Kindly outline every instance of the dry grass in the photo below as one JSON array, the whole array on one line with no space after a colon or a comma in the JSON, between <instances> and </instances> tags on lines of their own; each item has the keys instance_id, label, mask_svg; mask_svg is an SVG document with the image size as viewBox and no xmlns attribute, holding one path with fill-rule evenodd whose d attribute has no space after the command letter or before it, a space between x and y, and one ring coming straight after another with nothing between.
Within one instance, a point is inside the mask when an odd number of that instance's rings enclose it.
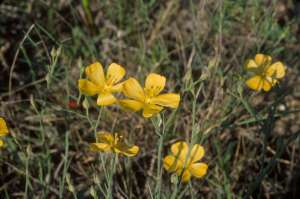
<instances>
[{"instance_id":1,"label":"dry grass","mask_svg":"<svg viewBox=\"0 0 300 199\"><path fill-rule=\"evenodd\" d=\"M105 66L113 61L125 66L128 76L135 76L142 82L150 71L167 76L167 90L180 92L182 98L180 106L176 111L165 110L161 115L166 134L161 156L168 154L169 146L177 140L193 140L204 145L206 152L204 160L209 164L208 174L201 180L194 179L189 184L178 186L177 198L297 198L300 177L299 156L300 97L299 58L299 18L297 1L252 1L234 0L140 1L69 1L65 0L49 1L40 0L24 2L4 0L0 5L0 87L1 115L7 119L11 135L6 139L7 147L1 151L0 173L0 198L92 198L104 198L106 182L104 172L112 169L109 165L112 156L92 153L88 150L88 143L94 140L93 128L87 119L76 84L83 71L83 67L96 60L100 60ZM142 148L137 158L120 158L112 178L112 198L170 198L176 186L170 182L171 175L164 171L162 177L157 179L157 162L158 138L155 133L156 128L152 125L161 118L148 120L114 106L103 108L98 129L121 132ZM245 87L243 65L246 59L253 57L258 51L272 55L274 59L283 61L288 67L286 79L269 93L255 93ZM95 104L94 99L90 98L90 118L95 124L100 109ZM81 103L74 109L68 107L69 100L77 100ZM155 190L157 183L161 183L159 195Z\"/></svg>"}]
</instances>

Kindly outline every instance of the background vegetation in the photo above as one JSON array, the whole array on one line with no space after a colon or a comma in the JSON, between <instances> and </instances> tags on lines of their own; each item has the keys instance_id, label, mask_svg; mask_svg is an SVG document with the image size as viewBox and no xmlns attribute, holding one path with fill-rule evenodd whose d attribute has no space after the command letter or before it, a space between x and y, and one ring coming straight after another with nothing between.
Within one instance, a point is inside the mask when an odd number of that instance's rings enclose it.
<instances>
[{"instance_id":1,"label":"background vegetation","mask_svg":"<svg viewBox=\"0 0 300 199\"><path fill-rule=\"evenodd\" d=\"M150 71L167 76L167 88L181 93L182 98L180 106L176 111L167 110L153 121L157 130L164 130L166 135L162 155L167 155L171 144L179 140L191 140L191 136L205 147L206 153L204 160L209 166L208 174L201 180L194 179L188 184L179 186L175 198L293 198L299 197L300 175L299 155L300 139L300 80L299 76L300 54L300 20L298 0L165 0L139 0L131 1L109 0L74 1L64 0L30 0L26 1L4 0L0 4L0 112L9 125L11 135L6 138L7 147L0 152L0 198L103 198L111 189L113 198L170 198L175 188L170 174L164 171L162 177L157 178L157 162L158 138L151 120L145 120L140 115L122 111L116 106L101 109L101 118L97 129L120 132L130 137L130 141L141 147L139 155L134 158L120 158L115 173L111 172L111 156L92 153L88 150L88 142L94 142L93 125L97 120L99 108L90 100L90 123L87 119L76 84L85 66L97 60L107 67L112 62L118 62L127 69L127 77L135 76L142 82ZM250 91L244 84L245 73L243 67L244 61L259 52L271 55L274 59L283 61L287 66L287 74L283 81L269 93ZM68 107L71 99L80 103L77 107ZM155 188L157 184L161 185L160 189Z\"/></svg>"}]
</instances>

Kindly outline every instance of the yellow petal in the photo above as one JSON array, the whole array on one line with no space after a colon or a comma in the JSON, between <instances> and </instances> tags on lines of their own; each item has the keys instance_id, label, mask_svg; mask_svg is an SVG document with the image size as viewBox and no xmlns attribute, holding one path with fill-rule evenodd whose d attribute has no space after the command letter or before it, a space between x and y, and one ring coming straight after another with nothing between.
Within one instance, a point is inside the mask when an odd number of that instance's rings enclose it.
<instances>
[{"instance_id":1,"label":"yellow petal","mask_svg":"<svg viewBox=\"0 0 300 199\"><path fill-rule=\"evenodd\" d=\"M268 82L271 86L272 87L278 83L278 80L275 78L269 77L267 76L264 80Z\"/></svg>"},{"instance_id":2,"label":"yellow petal","mask_svg":"<svg viewBox=\"0 0 300 199\"><path fill-rule=\"evenodd\" d=\"M125 99L124 100L120 100L118 101L121 106L125 108L129 109L136 112L137 111L141 110L143 106L143 103L140 102L135 100Z\"/></svg>"},{"instance_id":3,"label":"yellow petal","mask_svg":"<svg viewBox=\"0 0 300 199\"><path fill-rule=\"evenodd\" d=\"M5 121L1 116L0 119L0 136L4 136L8 134L8 129Z\"/></svg>"},{"instance_id":4,"label":"yellow petal","mask_svg":"<svg viewBox=\"0 0 300 199\"><path fill-rule=\"evenodd\" d=\"M200 145L199 144L195 144L192 148L191 152L189 153L191 154L190 157L192 158L190 158L192 163L200 160L204 156L205 152L204 148Z\"/></svg>"},{"instance_id":5,"label":"yellow petal","mask_svg":"<svg viewBox=\"0 0 300 199\"><path fill-rule=\"evenodd\" d=\"M168 107L173 108L177 108L179 104L180 100L180 96L179 94L169 93L167 94L163 94L156 97L151 98L151 99L150 103L157 104L159 105Z\"/></svg>"},{"instance_id":6,"label":"yellow petal","mask_svg":"<svg viewBox=\"0 0 300 199\"><path fill-rule=\"evenodd\" d=\"M117 84L111 87L111 92L121 92L122 91L124 82Z\"/></svg>"},{"instance_id":7,"label":"yellow petal","mask_svg":"<svg viewBox=\"0 0 300 199\"><path fill-rule=\"evenodd\" d=\"M245 65L245 69L248 69L246 70L257 68L258 66L254 60L252 59L250 59L246 61Z\"/></svg>"},{"instance_id":8,"label":"yellow petal","mask_svg":"<svg viewBox=\"0 0 300 199\"><path fill-rule=\"evenodd\" d=\"M145 97L144 92L142 88L136 79L132 78L130 78L124 82L123 87L123 91L124 95L130 98L132 98L139 101L143 102Z\"/></svg>"},{"instance_id":9,"label":"yellow petal","mask_svg":"<svg viewBox=\"0 0 300 199\"><path fill-rule=\"evenodd\" d=\"M95 85L95 84L90 81L84 79L80 79L78 82L78 85L80 92L84 94L84 95L91 96L95 95L100 92L101 89Z\"/></svg>"},{"instance_id":10,"label":"yellow petal","mask_svg":"<svg viewBox=\"0 0 300 199\"><path fill-rule=\"evenodd\" d=\"M269 81L265 79L264 81L263 79L263 90L267 92L271 89L272 85L273 82L275 84L273 80L272 79L269 83Z\"/></svg>"},{"instance_id":11,"label":"yellow petal","mask_svg":"<svg viewBox=\"0 0 300 199\"><path fill-rule=\"evenodd\" d=\"M275 62L275 63L268 67L266 71L267 76L274 78L276 78L280 79L284 77L285 75L285 67L283 63L281 62Z\"/></svg>"},{"instance_id":12,"label":"yellow petal","mask_svg":"<svg viewBox=\"0 0 300 199\"><path fill-rule=\"evenodd\" d=\"M166 170L170 172L173 172L178 170L182 170L183 164L179 159L172 155L169 155L165 157L163 161L163 165Z\"/></svg>"},{"instance_id":13,"label":"yellow petal","mask_svg":"<svg viewBox=\"0 0 300 199\"><path fill-rule=\"evenodd\" d=\"M271 64L272 60L272 58L270 56L262 54L257 54L255 57L255 61L258 66L265 66Z\"/></svg>"},{"instance_id":14,"label":"yellow petal","mask_svg":"<svg viewBox=\"0 0 300 199\"><path fill-rule=\"evenodd\" d=\"M114 135L108 132L104 131L98 131L96 135L97 143L103 143L111 145L113 145L115 141Z\"/></svg>"},{"instance_id":15,"label":"yellow petal","mask_svg":"<svg viewBox=\"0 0 300 199\"><path fill-rule=\"evenodd\" d=\"M190 173L194 176L198 178L201 178L202 177L207 173L208 165L204 163L193 163L195 164L191 164L189 168Z\"/></svg>"},{"instance_id":16,"label":"yellow petal","mask_svg":"<svg viewBox=\"0 0 300 199\"><path fill-rule=\"evenodd\" d=\"M191 175L190 171L186 169L185 171L184 169L184 173L183 171L181 178L182 182L186 183L187 182L191 179Z\"/></svg>"},{"instance_id":17,"label":"yellow petal","mask_svg":"<svg viewBox=\"0 0 300 199\"><path fill-rule=\"evenodd\" d=\"M159 113L163 108L163 107L152 104L148 104L143 107L144 108L143 113L143 117L147 118L151 117L155 114Z\"/></svg>"},{"instance_id":18,"label":"yellow petal","mask_svg":"<svg viewBox=\"0 0 300 199\"><path fill-rule=\"evenodd\" d=\"M151 97L154 96L158 95L164 88L165 86L166 79L165 77L158 74L152 73L150 73L147 77L145 83L145 91L147 95Z\"/></svg>"},{"instance_id":19,"label":"yellow petal","mask_svg":"<svg viewBox=\"0 0 300 199\"><path fill-rule=\"evenodd\" d=\"M246 81L246 85L250 88L254 90L259 91L262 89L263 85L263 81L265 81L261 78L262 77L257 75L255 76L254 76L250 78Z\"/></svg>"},{"instance_id":20,"label":"yellow petal","mask_svg":"<svg viewBox=\"0 0 300 199\"><path fill-rule=\"evenodd\" d=\"M86 75L88 78L90 80L96 85L100 87L103 87L105 83L105 79L102 65L98 62L96 62L88 66L85 70Z\"/></svg>"},{"instance_id":21,"label":"yellow petal","mask_svg":"<svg viewBox=\"0 0 300 199\"><path fill-rule=\"evenodd\" d=\"M139 151L139 147L135 145L131 146L126 143L123 138L123 136L115 134L117 138L115 138L115 142L117 142L114 147L113 149L116 153L120 153L125 155L129 157L136 156Z\"/></svg>"},{"instance_id":22,"label":"yellow petal","mask_svg":"<svg viewBox=\"0 0 300 199\"><path fill-rule=\"evenodd\" d=\"M189 147L187 143L182 141L181 141L174 143L171 147L171 151L174 156L179 158L183 163L185 163L185 159L187 158Z\"/></svg>"},{"instance_id":23,"label":"yellow petal","mask_svg":"<svg viewBox=\"0 0 300 199\"><path fill-rule=\"evenodd\" d=\"M100 93L98 96L97 101L97 105L102 106L106 106L111 105L115 103L116 103L117 100L116 99L111 93Z\"/></svg>"},{"instance_id":24,"label":"yellow petal","mask_svg":"<svg viewBox=\"0 0 300 199\"><path fill-rule=\"evenodd\" d=\"M125 155L126 156L130 157L135 156L137 155L139 151L139 147L135 145L131 147L126 146L128 147L124 148L124 146L120 151L120 149L119 147L120 153L121 153Z\"/></svg>"},{"instance_id":25,"label":"yellow petal","mask_svg":"<svg viewBox=\"0 0 300 199\"><path fill-rule=\"evenodd\" d=\"M111 151L111 145L103 143L91 143L90 145L90 149L91 151L95 151L106 152Z\"/></svg>"},{"instance_id":26,"label":"yellow petal","mask_svg":"<svg viewBox=\"0 0 300 199\"><path fill-rule=\"evenodd\" d=\"M113 63L109 65L107 72L106 84L109 85L113 85L121 80L124 76L126 72L124 68L121 66L115 63Z\"/></svg>"},{"instance_id":27,"label":"yellow petal","mask_svg":"<svg viewBox=\"0 0 300 199\"><path fill-rule=\"evenodd\" d=\"M259 73L261 69L261 67L256 64L255 60L251 59L250 59L248 60L247 60L244 66L245 70L252 72L256 74L260 74Z\"/></svg>"}]
</instances>

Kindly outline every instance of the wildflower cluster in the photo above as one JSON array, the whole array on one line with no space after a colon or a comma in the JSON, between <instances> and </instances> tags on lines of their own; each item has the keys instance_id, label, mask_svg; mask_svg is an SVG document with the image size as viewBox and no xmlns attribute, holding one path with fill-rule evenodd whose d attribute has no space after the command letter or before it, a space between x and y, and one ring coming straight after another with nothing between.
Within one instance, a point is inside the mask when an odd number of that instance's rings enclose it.
<instances>
[{"instance_id":1,"label":"wildflower cluster","mask_svg":"<svg viewBox=\"0 0 300 199\"><path fill-rule=\"evenodd\" d=\"M144 89L139 82L133 77L121 82L127 72L120 64L113 63L109 66L105 75L101 64L97 62L85 67L85 74L88 79L79 79L78 86L81 93L87 96L93 96L97 95L97 105L102 106L107 106L117 104L126 109L135 112L142 111L143 117L148 118L152 117L162 111L164 107L177 109L180 101L180 95L176 93L161 93L165 87L167 79L163 76L155 73L150 73L145 79ZM166 170L179 176L182 182L188 182L192 176L199 178L203 177L207 173L208 165L205 163L199 162L203 157L205 153L204 147L198 144L190 145L186 142L180 141L175 143L171 147L171 154L164 157L163 161L163 165ZM280 81L285 75L285 66L280 62L272 63L272 57L262 54L257 54L254 59L249 59L245 65L245 69L254 75L246 79L246 85L251 89L258 91L262 90L268 91ZM90 144L91 151L106 152L110 152L124 155L128 157L136 156L139 151L139 147L135 145L129 145L125 142L125 138L120 133L110 133L105 131L101 131L96 133L96 142ZM122 93L126 98L118 99L115 94Z\"/></svg>"},{"instance_id":2,"label":"wildflower cluster","mask_svg":"<svg viewBox=\"0 0 300 199\"><path fill-rule=\"evenodd\" d=\"M87 79L80 79L78 82L78 86L81 93L88 96L93 96L97 95L97 105L102 106L106 106L116 104L116 103L129 110L136 111L143 109L143 116L147 118L162 111L163 107L177 108L180 100L180 95L172 93L158 95L165 87L166 78L158 74L152 73L147 76L144 90L135 78L130 78L124 82L120 82L126 73L125 69L121 66L113 62L108 68L105 77L102 65L98 61L86 67L85 72ZM137 154L140 148L136 146L129 147L124 141L124 137L116 133L98 132L96 138L96 143L90 144L90 148L94 151L107 152L112 152L129 156L133 156ZM121 93L132 99L117 99L114 95L114 93Z\"/></svg>"},{"instance_id":3,"label":"wildflower cluster","mask_svg":"<svg viewBox=\"0 0 300 199\"><path fill-rule=\"evenodd\" d=\"M180 95L176 93L162 93L166 84L166 77L155 73L150 73L145 80L143 88L136 78L130 77L126 80L122 80L126 74L126 70L118 64L114 63L110 64L105 74L101 64L97 62L86 67L85 70L86 79L78 79L78 85L79 91L86 96L98 96L96 101L98 106L107 106L116 104L128 110L135 112L142 111L143 118L150 118L162 111L165 107L174 109L178 108L180 101ZM207 163L199 162L204 156L205 152L203 146L196 144L189 144L184 141L180 141L171 145L171 153L163 158L163 165L166 170L179 176L182 182L188 182L192 177L201 178L207 173L208 167ZM282 62L278 61L273 64L271 56L261 54L257 54L254 59L249 59L245 64L245 70L252 74L245 82L248 87L256 91L270 91L285 75L286 68ZM90 144L91 151L104 152L109 152L123 155L129 157L136 156L140 150L138 146L128 144L122 134L118 133L112 133L105 131L98 131L95 137L96 141ZM0 116L0 149L4 146L3 137L9 133L5 120ZM69 107L76 107L75 101Z\"/></svg>"},{"instance_id":4,"label":"wildflower cluster","mask_svg":"<svg viewBox=\"0 0 300 199\"><path fill-rule=\"evenodd\" d=\"M180 95L173 93L163 94L159 95L162 90L164 89L166 81L166 77L153 73L149 74L146 79L145 84L144 90L139 83L135 78L130 78L122 83L117 83L122 79L126 73L125 69L121 66L113 62L108 68L106 77L105 78L102 65L98 62L95 63L90 65L85 69L85 73L88 79L80 79L78 82L78 86L81 93L90 96L98 95L97 102L98 106L106 106L118 103L125 108L129 109L133 111L138 111L143 109L143 117L150 117L159 112L163 109L163 106L173 108L177 108L180 100ZM118 100L112 93L122 92L125 96L131 98L127 99Z\"/></svg>"}]
</instances>

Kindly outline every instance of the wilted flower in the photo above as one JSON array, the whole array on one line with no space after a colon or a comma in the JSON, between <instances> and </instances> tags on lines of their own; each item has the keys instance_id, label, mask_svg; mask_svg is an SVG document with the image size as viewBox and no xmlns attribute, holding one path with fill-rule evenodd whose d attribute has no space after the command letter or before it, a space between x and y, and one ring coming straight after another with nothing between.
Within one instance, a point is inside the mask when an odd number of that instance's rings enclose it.
<instances>
[{"instance_id":1,"label":"wilted flower","mask_svg":"<svg viewBox=\"0 0 300 199\"><path fill-rule=\"evenodd\" d=\"M127 144L125 142L123 138L124 137L117 133L115 133L113 134L108 132L102 131L97 133L97 139L96 143L91 143L90 146L91 150L93 151L108 152L119 153L129 157L137 155L137 154L139 151L139 147L135 145L131 146L130 146Z\"/></svg>"}]
</instances>

